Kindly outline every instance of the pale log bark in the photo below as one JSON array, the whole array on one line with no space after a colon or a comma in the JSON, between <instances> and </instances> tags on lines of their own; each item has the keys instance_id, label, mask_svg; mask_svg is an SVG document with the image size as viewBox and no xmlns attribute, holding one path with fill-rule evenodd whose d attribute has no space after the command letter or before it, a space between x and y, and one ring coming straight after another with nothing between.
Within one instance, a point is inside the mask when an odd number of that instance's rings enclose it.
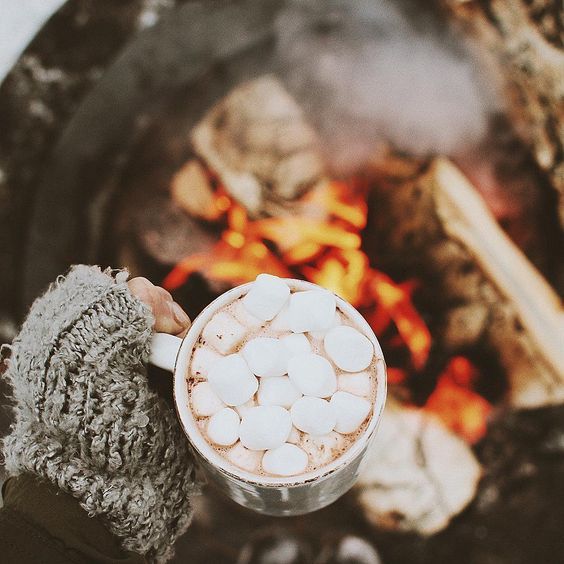
<instances>
[{"instance_id":1,"label":"pale log bark","mask_svg":"<svg viewBox=\"0 0 564 564\"><path fill-rule=\"evenodd\" d=\"M508 377L510 387L508 401L515 407L533 407L564 402L564 315L560 299L523 254L501 230L482 199L456 167L445 159L435 159L425 170L416 172L414 167L407 175L393 176L388 169L381 179L382 188L378 190L375 211L380 219L379 236L384 237L390 251L399 255L407 264L411 263L414 275L422 275L423 271L439 277L441 287L437 289L438 298L458 304L448 312L443 342L454 349L474 344L481 338L496 351Z\"/></svg>"},{"instance_id":2,"label":"pale log bark","mask_svg":"<svg viewBox=\"0 0 564 564\"><path fill-rule=\"evenodd\" d=\"M276 211L287 202L293 200L322 179L324 174L324 166L319 147L319 138L304 118L303 111L275 77L267 75L241 85L233 90L209 111L193 130L191 136L195 151L220 177L228 192L240 202L252 216L271 214L276 215Z\"/></svg>"},{"instance_id":3,"label":"pale log bark","mask_svg":"<svg viewBox=\"0 0 564 564\"><path fill-rule=\"evenodd\" d=\"M195 217L209 220L213 220L217 218L217 212L214 206L214 192L204 167L197 160L190 160L181 167L172 178L171 183L171 196L174 202L189 214Z\"/></svg>"},{"instance_id":4,"label":"pale log bark","mask_svg":"<svg viewBox=\"0 0 564 564\"><path fill-rule=\"evenodd\" d=\"M508 96L510 114L518 132L532 148L539 166L547 172L550 181L558 196L560 221L564 228L564 10L561 0L441 0L455 19L487 50L494 72L503 76Z\"/></svg>"},{"instance_id":5,"label":"pale log bark","mask_svg":"<svg viewBox=\"0 0 564 564\"><path fill-rule=\"evenodd\" d=\"M481 473L481 467L469 446L445 427L438 419L422 410L406 407L390 400L386 406L377 436L367 455L367 459L356 486L359 503L367 519L377 527L400 531L413 531L423 535L433 534L445 528L453 517L461 511L474 498Z\"/></svg>"}]
</instances>

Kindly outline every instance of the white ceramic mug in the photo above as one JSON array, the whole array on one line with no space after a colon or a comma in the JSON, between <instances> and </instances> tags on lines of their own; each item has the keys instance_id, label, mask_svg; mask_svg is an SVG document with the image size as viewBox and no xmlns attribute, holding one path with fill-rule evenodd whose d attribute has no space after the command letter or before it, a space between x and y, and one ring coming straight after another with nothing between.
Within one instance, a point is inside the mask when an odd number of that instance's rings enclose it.
<instances>
[{"instance_id":1,"label":"white ceramic mug","mask_svg":"<svg viewBox=\"0 0 564 564\"><path fill-rule=\"evenodd\" d=\"M151 350L151 363L174 373L174 399L179 419L196 455L208 478L237 503L260 513L278 516L300 515L323 508L339 498L353 486L358 476L365 453L374 436L382 414L386 397L386 369L380 344L367 322L353 306L337 296L337 306L373 343L377 359L376 380L376 394L372 417L365 431L345 453L329 464L318 469L298 476L280 477L257 475L238 468L217 452L204 438L189 407L189 397L187 379L192 352L205 326L216 312L246 294L250 289L252 282L234 288L220 296L205 308L194 321L184 339L165 334L154 334ZM284 279L292 291L299 291L320 288L314 284L302 280Z\"/></svg>"}]
</instances>

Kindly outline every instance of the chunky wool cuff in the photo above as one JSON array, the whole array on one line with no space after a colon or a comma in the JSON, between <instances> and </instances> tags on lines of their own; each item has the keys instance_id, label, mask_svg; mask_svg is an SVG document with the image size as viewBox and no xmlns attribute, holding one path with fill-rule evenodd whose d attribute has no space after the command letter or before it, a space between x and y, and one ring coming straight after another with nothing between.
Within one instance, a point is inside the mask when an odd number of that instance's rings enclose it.
<instances>
[{"instance_id":1,"label":"chunky wool cuff","mask_svg":"<svg viewBox=\"0 0 564 564\"><path fill-rule=\"evenodd\" d=\"M153 319L150 309L128 291L125 272L113 277L96 267L76 266L35 302L12 348L12 354L6 375L13 388L15 422L3 445L6 468L11 475L30 472L47 479L76 498L90 515L102 516L113 533L122 539L124 548L146 555L150 560L165 561L172 555L172 544L187 528L191 515L190 497L198 491L193 461L176 418L165 402L149 389L144 364L148 358Z\"/></svg>"}]
</instances>

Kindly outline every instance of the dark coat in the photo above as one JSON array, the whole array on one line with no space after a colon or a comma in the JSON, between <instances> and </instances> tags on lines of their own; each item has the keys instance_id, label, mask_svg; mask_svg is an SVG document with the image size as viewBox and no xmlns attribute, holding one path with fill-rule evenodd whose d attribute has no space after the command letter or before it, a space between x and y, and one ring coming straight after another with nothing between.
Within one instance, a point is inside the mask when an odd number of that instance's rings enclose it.
<instances>
[{"instance_id":1,"label":"dark coat","mask_svg":"<svg viewBox=\"0 0 564 564\"><path fill-rule=\"evenodd\" d=\"M58 490L51 484L29 475L7 479L2 490L4 505L0 512L0 561L4 564L81 564L90 563L113 564L143 564L147 561L140 555L120 549L119 541L105 527L101 518L88 516L73 497Z\"/></svg>"}]
</instances>

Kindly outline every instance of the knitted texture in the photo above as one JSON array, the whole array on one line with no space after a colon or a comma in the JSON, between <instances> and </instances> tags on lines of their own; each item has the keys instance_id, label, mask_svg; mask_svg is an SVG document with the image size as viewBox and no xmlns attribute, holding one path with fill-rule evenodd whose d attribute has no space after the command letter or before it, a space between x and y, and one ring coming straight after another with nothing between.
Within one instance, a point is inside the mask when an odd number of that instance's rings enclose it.
<instances>
[{"instance_id":1,"label":"knitted texture","mask_svg":"<svg viewBox=\"0 0 564 564\"><path fill-rule=\"evenodd\" d=\"M7 471L13 475L30 472L47 479L76 498L91 516L102 516L113 533L122 539L123 548L143 554L150 560L165 561L172 555L172 543L187 529L191 516L190 498L198 491L193 460L175 415L160 397L149 389L144 364L148 358L153 319L150 309L130 293L126 283L127 273L118 273L115 278L95 267L75 266L65 278L59 278L33 306L12 348L12 354L6 375L13 388L15 422L2 444Z\"/></svg>"}]
</instances>

